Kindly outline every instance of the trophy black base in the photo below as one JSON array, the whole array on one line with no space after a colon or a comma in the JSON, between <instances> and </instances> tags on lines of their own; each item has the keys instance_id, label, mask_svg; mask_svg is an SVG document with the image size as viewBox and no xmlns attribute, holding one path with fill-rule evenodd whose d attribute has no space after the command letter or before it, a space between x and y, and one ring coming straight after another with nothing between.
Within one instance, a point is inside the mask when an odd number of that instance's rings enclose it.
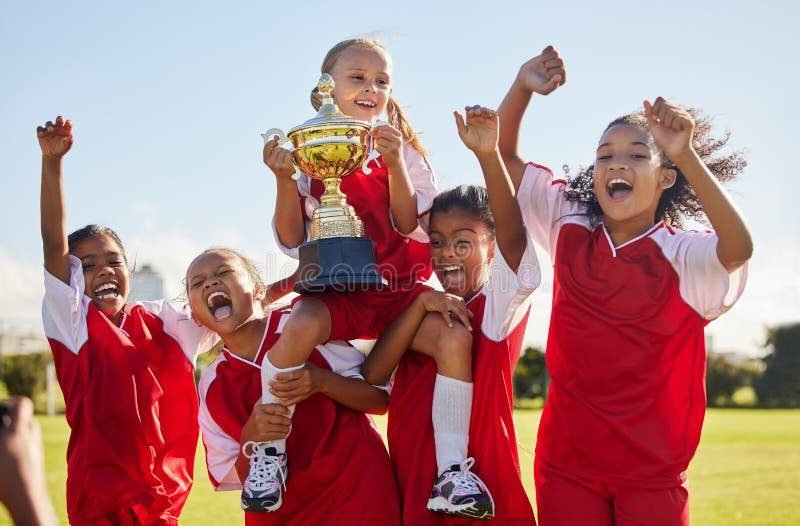
<instances>
[{"instance_id":1,"label":"trophy black base","mask_svg":"<svg viewBox=\"0 0 800 526\"><path fill-rule=\"evenodd\" d=\"M300 271L298 280L294 287L295 292L311 293L332 290L339 292L350 292L379 289L387 283L380 275L375 260L373 243L368 237L337 237L314 240L303 244L299 248Z\"/></svg>"}]
</instances>

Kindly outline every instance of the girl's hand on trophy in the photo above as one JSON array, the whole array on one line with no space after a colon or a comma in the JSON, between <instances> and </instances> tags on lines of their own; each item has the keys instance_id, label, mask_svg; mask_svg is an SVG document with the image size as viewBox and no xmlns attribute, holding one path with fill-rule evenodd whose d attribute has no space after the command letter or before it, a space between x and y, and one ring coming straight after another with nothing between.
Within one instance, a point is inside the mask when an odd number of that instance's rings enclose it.
<instances>
[{"instance_id":1,"label":"girl's hand on trophy","mask_svg":"<svg viewBox=\"0 0 800 526\"><path fill-rule=\"evenodd\" d=\"M291 176L295 173L295 169L292 160L291 152L278 146L278 138L273 138L264 145L263 152L263 160L266 165L275 175L278 180L285 180L294 183Z\"/></svg>"},{"instance_id":2,"label":"girl's hand on trophy","mask_svg":"<svg viewBox=\"0 0 800 526\"><path fill-rule=\"evenodd\" d=\"M391 165L398 162L402 159L402 151L403 141L401 132L395 127L387 123L376 126L370 131L370 135L373 139L375 149L380 153L387 165Z\"/></svg>"},{"instance_id":3,"label":"girl's hand on trophy","mask_svg":"<svg viewBox=\"0 0 800 526\"><path fill-rule=\"evenodd\" d=\"M250 416L242 429L242 442L251 441L261 442L284 439L289 434L291 427L291 420L289 416L289 412L287 408L278 404L258 404L253 409Z\"/></svg>"},{"instance_id":4,"label":"girl's hand on trophy","mask_svg":"<svg viewBox=\"0 0 800 526\"><path fill-rule=\"evenodd\" d=\"M279 403L287 407L296 404L317 393L322 391L324 383L324 371L310 363L306 363L303 368L284 373L279 373L274 380L270 382L270 392L277 398Z\"/></svg>"},{"instance_id":5,"label":"girl's hand on trophy","mask_svg":"<svg viewBox=\"0 0 800 526\"><path fill-rule=\"evenodd\" d=\"M42 153L44 157L55 160L59 159L70 150L74 140L72 132L72 122L69 120L65 120L62 116L58 116L55 122L49 121L43 125L37 127L37 135Z\"/></svg>"}]
</instances>

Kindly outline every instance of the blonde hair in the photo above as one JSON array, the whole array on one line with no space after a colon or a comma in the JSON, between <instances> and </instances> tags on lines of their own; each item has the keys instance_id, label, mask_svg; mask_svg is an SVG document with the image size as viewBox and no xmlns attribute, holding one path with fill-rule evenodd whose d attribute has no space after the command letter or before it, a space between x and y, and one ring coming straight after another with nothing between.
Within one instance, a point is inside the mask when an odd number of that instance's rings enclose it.
<instances>
[{"instance_id":1,"label":"blonde hair","mask_svg":"<svg viewBox=\"0 0 800 526\"><path fill-rule=\"evenodd\" d=\"M409 144L422 155L428 155L427 151L421 143L417 134L414 130L405 112L394 97L388 96L387 113L390 124L391 124L400 130L404 143ZM339 56L344 50L356 46L360 46L375 50L390 56L388 50L377 40L365 38L356 38L342 41L338 43L329 50L322 63L321 73L331 73ZM311 103L315 110L319 110L321 103L321 99L315 87L311 94Z\"/></svg>"}]
</instances>

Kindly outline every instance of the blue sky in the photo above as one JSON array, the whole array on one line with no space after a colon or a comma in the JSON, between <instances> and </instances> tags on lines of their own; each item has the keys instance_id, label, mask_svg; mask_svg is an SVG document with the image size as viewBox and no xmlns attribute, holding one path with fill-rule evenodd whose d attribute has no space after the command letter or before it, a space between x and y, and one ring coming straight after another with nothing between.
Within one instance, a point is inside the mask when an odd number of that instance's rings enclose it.
<instances>
[{"instance_id":1,"label":"blue sky","mask_svg":"<svg viewBox=\"0 0 800 526\"><path fill-rule=\"evenodd\" d=\"M800 318L800 221L793 202L799 187L790 158L796 151L799 89L796 26L800 9L788 3L704 2L643 3L637 2L493 2L489 11L477 5L409 1L392 4L270 3L140 2L132 6L103 2L66 3L30 2L5 5L0 16L0 166L4 201L0 218L0 318L8 323L35 323L41 291L41 253L38 225L39 154L34 127L60 113L74 120L76 141L65 162L69 228L101 222L118 230L132 256L163 271L170 294L179 292L181 274L194 253L214 243L239 247L264 264L268 276L277 277L291 267L276 253L269 224L274 204L273 176L261 165L259 133L271 127L289 128L314 115L307 99L325 52L337 41L354 36L376 36L388 44L394 60L394 95L409 111L414 126L421 131L442 189L464 182L481 183L478 165L456 136L451 111L468 104L498 105L521 63L552 42L567 62L568 84L551 96L535 99L523 126L522 149L527 157L555 169L589 163L603 128L615 116L639 108L642 99L661 95L713 114L719 130L731 129L731 146L745 149L750 166L731 190L751 225L756 244L747 291L734 309L709 327L717 347L750 352L763 340L763 327ZM550 305L548 274L537 295L527 340L544 343Z\"/></svg>"}]
</instances>

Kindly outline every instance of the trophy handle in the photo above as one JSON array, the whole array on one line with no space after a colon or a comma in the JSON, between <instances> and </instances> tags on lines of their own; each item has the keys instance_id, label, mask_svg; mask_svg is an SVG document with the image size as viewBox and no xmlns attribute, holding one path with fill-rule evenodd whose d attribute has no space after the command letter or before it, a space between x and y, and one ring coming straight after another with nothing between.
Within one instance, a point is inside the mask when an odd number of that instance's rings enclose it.
<instances>
[{"instance_id":1,"label":"trophy handle","mask_svg":"<svg viewBox=\"0 0 800 526\"><path fill-rule=\"evenodd\" d=\"M276 128L272 128L266 132L261 135L263 140L265 144L271 140L274 136L278 136L278 147L289 141L285 133L280 129ZM295 165L295 171L291 177L292 179L296 181L299 179L300 173Z\"/></svg>"},{"instance_id":2,"label":"trophy handle","mask_svg":"<svg viewBox=\"0 0 800 526\"><path fill-rule=\"evenodd\" d=\"M366 175L371 175L372 169L367 165L374 160L380 166L377 159L381 154L375 149L373 140L370 136L369 145L369 150L367 155L362 165L362 172ZM377 126L388 124L388 122L380 120L374 122L371 127L371 131L377 127Z\"/></svg>"}]
</instances>

